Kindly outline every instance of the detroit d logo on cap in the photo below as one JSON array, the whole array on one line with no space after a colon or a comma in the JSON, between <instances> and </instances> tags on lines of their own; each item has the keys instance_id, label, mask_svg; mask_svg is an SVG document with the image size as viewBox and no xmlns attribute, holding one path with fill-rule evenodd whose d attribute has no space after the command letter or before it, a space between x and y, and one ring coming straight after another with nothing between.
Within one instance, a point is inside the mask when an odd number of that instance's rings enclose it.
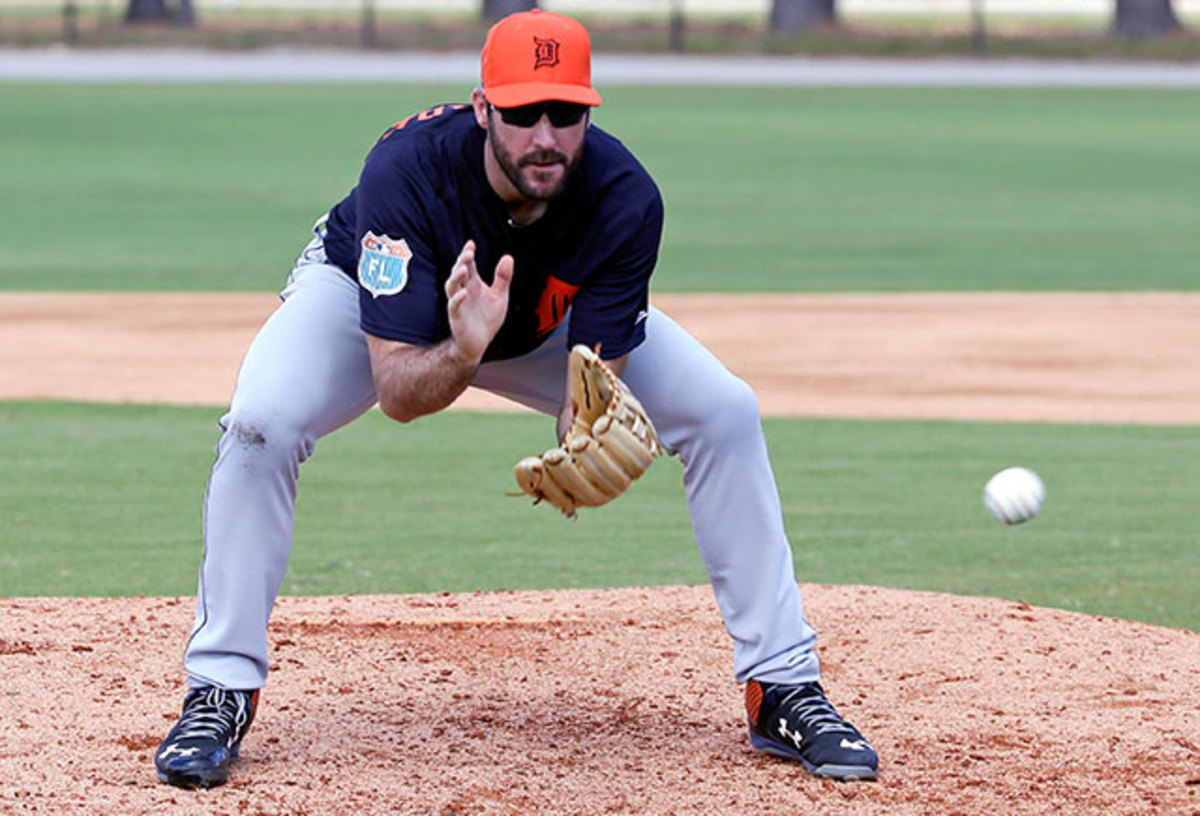
<instances>
[{"instance_id":1,"label":"detroit d logo on cap","mask_svg":"<svg viewBox=\"0 0 1200 816\"><path fill-rule=\"evenodd\" d=\"M404 288L408 279L407 264L413 253L404 239L394 239L386 235L378 236L369 231L364 236L361 243L361 252L358 268L358 278L363 287L372 293L374 297L396 294Z\"/></svg>"},{"instance_id":2,"label":"detroit d logo on cap","mask_svg":"<svg viewBox=\"0 0 1200 816\"><path fill-rule=\"evenodd\" d=\"M535 50L535 60L534 69L557 66L560 62L559 55L560 44L557 40L549 38L544 39L534 36Z\"/></svg>"}]
</instances>

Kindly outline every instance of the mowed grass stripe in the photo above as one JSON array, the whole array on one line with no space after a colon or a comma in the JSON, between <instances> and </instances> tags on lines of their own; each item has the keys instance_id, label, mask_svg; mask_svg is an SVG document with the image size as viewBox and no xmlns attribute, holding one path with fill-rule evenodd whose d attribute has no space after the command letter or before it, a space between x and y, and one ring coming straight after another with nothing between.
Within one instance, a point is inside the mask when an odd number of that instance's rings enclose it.
<instances>
[{"instance_id":1,"label":"mowed grass stripe","mask_svg":"<svg viewBox=\"0 0 1200 816\"><path fill-rule=\"evenodd\" d=\"M1200 491L1200 439L1193 428L832 420L767 420L766 425L799 575L803 582L876 585L1024 599L1031 603L1200 630L1194 587L1200 582L1200 544L1194 519L1194 498ZM660 461L616 505L582 513L576 524L511 495L510 463L553 442L550 422L536 415L442 414L401 428L376 412L323 440L302 473L295 550L283 590L290 594L390 593L706 583L707 577L693 542L676 459ZM217 432L213 409L38 403L0 403L0 443L7 454L0 500L4 545L0 553L0 595L191 595L199 562L201 502ZM1024 525L1007 528L988 515L980 499L981 486L994 471L1016 463L1042 474L1049 494L1043 515Z\"/></svg>"},{"instance_id":2,"label":"mowed grass stripe","mask_svg":"<svg viewBox=\"0 0 1200 816\"><path fill-rule=\"evenodd\" d=\"M1200 176L1200 92L1194 90L933 88L681 88L613 87L594 118L635 150L658 180L667 203L667 228L656 286L662 291L822 291L1195 289L1200 203L1193 181ZM465 99L470 89L453 85L84 85L0 84L0 104L9 126L0 131L0 171L7 193L0 202L0 289L275 290L304 242L308 225L353 186L369 145L388 124L432 103Z\"/></svg>"}]
</instances>

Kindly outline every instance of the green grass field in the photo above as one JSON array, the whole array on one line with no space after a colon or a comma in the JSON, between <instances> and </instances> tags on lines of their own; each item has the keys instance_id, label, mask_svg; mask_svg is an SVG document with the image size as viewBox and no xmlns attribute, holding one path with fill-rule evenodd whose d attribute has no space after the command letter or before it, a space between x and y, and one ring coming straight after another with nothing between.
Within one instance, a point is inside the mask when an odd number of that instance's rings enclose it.
<instances>
[{"instance_id":1,"label":"green grass field","mask_svg":"<svg viewBox=\"0 0 1200 816\"><path fill-rule=\"evenodd\" d=\"M1200 629L1194 589L1200 582L1200 546L1193 512L1200 487L1200 439L1193 428L1091 427L1026 424L770 420L766 426L800 576L806 582L881 585L1023 599L1032 603ZM375 412L324 440L302 474L295 550L284 591L291 594L387 593L706 583L707 579L692 539L676 460L662 460L615 506L584 513L575 524L511 495L508 463L549 443L550 426L540 416L448 414L429 417L402 429ZM191 594L198 565L201 502L217 432L213 409L0 403L0 446L7 452L0 515L5 521L5 546L0 559L0 596ZM990 517L979 496L990 473L1015 461L1036 468L1047 482L1049 500L1042 517L1008 528Z\"/></svg>"},{"instance_id":2,"label":"green grass field","mask_svg":"<svg viewBox=\"0 0 1200 816\"><path fill-rule=\"evenodd\" d=\"M796 291L1194 289L1200 284L1195 265L1200 207L1194 180L1200 177L1200 91L973 89L665 89L624 87L610 89L595 121L619 134L656 174L668 205L668 220L657 286L658 291ZM385 126L432 102L465 98L467 89L447 86L182 85L0 85L0 106L9 125L0 132L0 173L7 193L0 201L0 289L270 290L277 288L305 240L308 225L354 185L365 151Z\"/></svg>"},{"instance_id":3,"label":"green grass field","mask_svg":"<svg viewBox=\"0 0 1200 816\"><path fill-rule=\"evenodd\" d=\"M835 291L1197 289L1200 94L1193 91L909 90L830 89L754 90L613 88L596 121L620 134L656 174L668 202L668 226L656 291ZM1033 603L1199 629L1200 536L1194 513L1200 478L1197 429L965 423L770 420L767 428L802 581L859 583L1019 598ZM351 186L368 145L383 126L430 102L463 97L461 89L421 87L0 85L0 106L11 126L0 130L0 290L273 290L281 282L313 219ZM284 589L289 593L391 592L702 583L707 579L692 540L676 461L658 463L621 503L568 524L551 511L508 496L510 462L551 442L548 421L530 416L444 415L401 429L373 414L325 440L302 476L296 549ZM201 500L216 438L216 409L0 403L0 595L192 594L198 564ZM1009 529L987 516L978 494L991 472L1017 462L1041 471L1050 495L1044 516Z\"/></svg>"}]
</instances>

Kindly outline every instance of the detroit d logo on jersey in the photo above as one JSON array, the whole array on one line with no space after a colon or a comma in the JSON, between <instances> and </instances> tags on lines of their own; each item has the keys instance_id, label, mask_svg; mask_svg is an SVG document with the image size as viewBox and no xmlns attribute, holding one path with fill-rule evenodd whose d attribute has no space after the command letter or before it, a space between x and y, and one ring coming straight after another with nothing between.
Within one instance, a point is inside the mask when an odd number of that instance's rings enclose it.
<instances>
[{"instance_id":1,"label":"detroit d logo on jersey","mask_svg":"<svg viewBox=\"0 0 1200 816\"><path fill-rule=\"evenodd\" d=\"M413 253L404 239L394 239L386 235L378 236L368 230L361 242L361 252L357 274L361 285L376 297L395 294L403 290L408 280L407 264Z\"/></svg>"}]
</instances>

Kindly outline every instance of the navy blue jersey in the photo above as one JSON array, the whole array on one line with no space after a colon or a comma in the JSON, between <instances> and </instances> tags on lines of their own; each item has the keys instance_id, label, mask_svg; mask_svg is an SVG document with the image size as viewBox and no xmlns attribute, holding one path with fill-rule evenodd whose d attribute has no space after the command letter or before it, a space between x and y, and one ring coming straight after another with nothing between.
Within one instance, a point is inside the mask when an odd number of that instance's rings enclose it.
<instances>
[{"instance_id":1,"label":"navy blue jersey","mask_svg":"<svg viewBox=\"0 0 1200 816\"><path fill-rule=\"evenodd\" d=\"M498 258L510 253L515 261L507 317L484 356L485 361L511 358L532 351L561 323L570 308L569 343L600 344L605 359L624 355L643 341L649 279L657 260L664 210L657 186L634 156L616 139L595 126L588 128L583 155L564 189L537 222L519 228L510 224L506 207L487 182L484 167L485 134L468 105L442 105L412 117L388 129L370 151L356 188L331 211L324 245L330 261L360 282L361 328L374 336L420 345L434 344L450 336L444 284L466 240L475 240L478 274L490 284Z\"/></svg>"}]
</instances>

